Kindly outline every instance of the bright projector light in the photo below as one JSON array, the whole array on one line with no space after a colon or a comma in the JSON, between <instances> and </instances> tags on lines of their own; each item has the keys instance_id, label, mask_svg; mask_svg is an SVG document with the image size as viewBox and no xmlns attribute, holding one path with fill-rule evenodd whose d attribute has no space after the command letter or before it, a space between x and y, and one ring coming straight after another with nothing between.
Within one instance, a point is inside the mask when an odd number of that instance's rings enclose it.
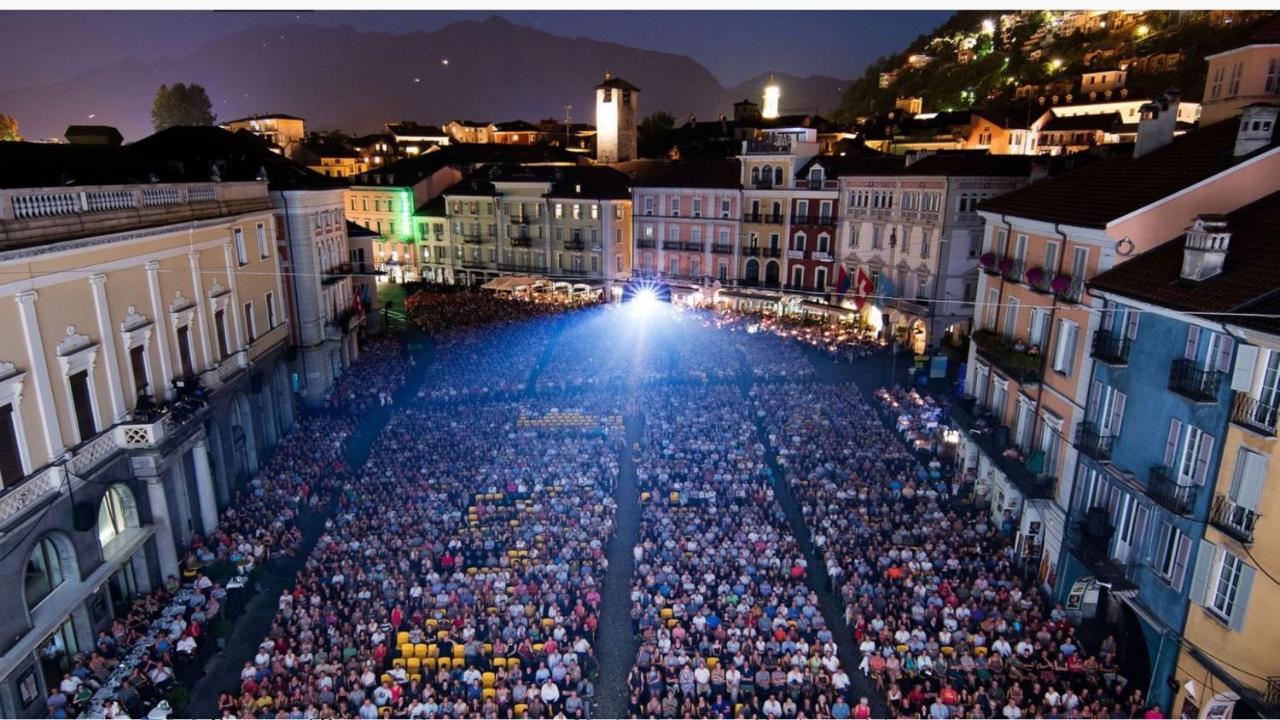
<instances>
[{"instance_id":1,"label":"bright projector light","mask_svg":"<svg viewBox=\"0 0 1280 720\"><path fill-rule=\"evenodd\" d=\"M638 316L646 316L655 312L659 304L657 292L651 288L643 288L636 291L630 301L630 308L633 313Z\"/></svg>"}]
</instances>

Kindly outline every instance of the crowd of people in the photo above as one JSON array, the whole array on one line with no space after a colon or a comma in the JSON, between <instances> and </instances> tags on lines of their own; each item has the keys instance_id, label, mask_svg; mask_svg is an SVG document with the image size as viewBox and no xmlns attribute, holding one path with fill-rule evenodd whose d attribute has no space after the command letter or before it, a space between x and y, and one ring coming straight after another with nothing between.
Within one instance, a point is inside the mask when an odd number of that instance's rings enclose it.
<instances>
[{"instance_id":1,"label":"crowd of people","mask_svg":"<svg viewBox=\"0 0 1280 720\"><path fill-rule=\"evenodd\" d=\"M512 323L561 314L569 310L582 306L581 302L540 301L537 296L519 297L479 290L456 290L426 289L409 295L405 301L405 312L408 319L429 335L444 332L453 332L465 327L482 327Z\"/></svg>"},{"instance_id":2,"label":"crowd of people","mask_svg":"<svg viewBox=\"0 0 1280 720\"><path fill-rule=\"evenodd\" d=\"M392 405L394 395L414 373L415 363L412 357L404 353L403 342L392 336L386 335L371 340L362 346L358 360L350 364L337 379L327 401L328 408L360 416L370 408Z\"/></svg>"},{"instance_id":3,"label":"crowd of people","mask_svg":"<svg viewBox=\"0 0 1280 720\"><path fill-rule=\"evenodd\" d=\"M950 473L948 466L908 447L851 384L821 394L804 391L804 386L758 386L752 391L756 414L768 428L769 438L824 560L828 579L842 599L848 628L863 657L859 672L881 692L892 715L906 717L1134 717L1144 704L1141 691L1130 688L1118 673L1113 645L1088 653L1060 607L1055 607L1018 571L1011 533L961 499L968 496L967 479ZM907 394L884 393L889 402L911 401Z\"/></svg>"},{"instance_id":4,"label":"crowd of people","mask_svg":"<svg viewBox=\"0 0 1280 720\"><path fill-rule=\"evenodd\" d=\"M280 596L277 614L255 660L245 666L239 692L225 694L220 703L223 716L393 717L585 717L597 677L594 651L603 576L608 566L604 548L613 532L615 505L613 497L623 440L617 424L618 410L550 404L545 398L537 406L508 402L429 406L397 413L383 431L358 479L340 489L337 509L291 590Z\"/></svg>"},{"instance_id":5,"label":"crowd of people","mask_svg":"<svg viewBox=\"0 0 1280 720\"><path fill-rule=\"evenodd\" d=\"M636 477L643 502L640 542L634 549L636 569L631 591L632 617L641 645L627 683L631 715L638 717L830 717L835 704L848 702L849 677L836 654L835 639L819 611L817 595L805 585L806 563L773 492L757 431L737 386L719 385L687 392L671 388L652 388L643 395L645 430Z\"/></svg>"},{"instance_id":6,"label":"crowd of people","mask_svg":"<svg viewBox=\"0 0 1280 720\"><path fill-rule=\"evenodd\" d=\"M478 398L510 396L525 391L530 377L557 328L554 319L544 317L482 327L467 327L440 333L435 337L435 358L425 371L422 385L418 392L419 398L435 401L453 401Z\"/></svg>"}]
</instances>

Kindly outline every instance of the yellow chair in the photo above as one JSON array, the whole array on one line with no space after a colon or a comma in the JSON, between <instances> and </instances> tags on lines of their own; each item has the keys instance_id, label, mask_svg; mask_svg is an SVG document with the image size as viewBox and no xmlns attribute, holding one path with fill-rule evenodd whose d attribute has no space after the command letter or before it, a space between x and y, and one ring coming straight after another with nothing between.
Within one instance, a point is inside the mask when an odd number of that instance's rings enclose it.
<instances>
[{"instance_id":1,"label":"yellow chair","mask_svg":"<svg viewBox=\"0 0 1280 720\"><path fill-rule=\"evenodd\" d=\"M504 657L495 657L492 661L493 666L496 668L505 668L508 660Z\"/></svg>"},{"instance_id":2,"label":"yellow chair","mask_svg":"<svg viewBox=\"0 0 1280 720\"><path fill-rule=\"evenodd\" d=\"M405 667L406 663L406 659L402 657L393 659L392 664L393 667Z\"/></svg>"},{"instance_id":3,"label":"yellow chair","mask_svg":"<svg viewBox=\"0 0 1280 720\"><path fill-rule=\"evenodd\" d=\"M482 691L482 699L487 700L493 699L496 695L496 690L493 688L483 688Z\"/></svg>"},{"instance_id":4,"label":"yellow chair","mask_svg":"<svg viewBox=\"0 0 1280 720\"><path fill-rule=\"evenodd\" d=\"M428 645L424 643L419 643L415 645L415 657L419 658L423 658L427 657L428 653Z\"/></svg>"},{"instance_id":5,"label":"yellow chair","mask_svg":"<svg viewBox=\"0 0 1280 720\"><path fill-rule=\"evenodd\" d=\"M487 656L492 655L493 647L491 643L484 643L482 646L482 650L483 654Z\"/></svg>"},{"instance_id":6,"label":"yellow chair","mask_svg":"<svg viewBox=\"0 0 1280 720\"><path fill-rule=\"evenodd\" d=\"M521 703L514 706L514 717L520 717L526 714L527 710L527 704Z\"/></svg>"},{"instance_id":7,"label":"yellow chair","mask_svg":"<svg viewBox=\"0 0 1280 720\"><path fill-rule=\"evenodd\" d=\"M439 670L448 670L452 668L452 662L450 658L438 658L437 661Z\"/></svg>"},{"instance_id":8,"label":"yellow chair","mask_svg":"<svg viewBox=\"0 0 1280 720\"><path fill-rule=\"evenodd\" d=\"M399 646L410 642L410 633L407 631L401 631L397 633L397 637L396 644Z\"/></svg>"},{"instance_id":9,"label":"yellow chair","mask_svg":"<svg viewBox=\"0 0 1280 720\"><path fill-rule=\"evenodd\" d=\"M414 645L411 643L405 643L398 646L398 654L402 657L412 657L414 654Z\"/></svg>"},{"instance_id":10,"label":"yellow chair","mask_svg":"<svg viewBox=\"0 0 1280 720\"><path fill-rule=\"evenodd\" d=\"M435 672L437 665L437 658L433 657L428 657L421 660L424 668Z\"/></svg>"},{"instance_id":11,"label":"yellow chair","mask_svg":"<svg viewBox=\"0 0 1280 720\"><path fill-rule=\"evenodd\" d=\"M438 625L438 620L431 618L426 620L426 625L430 631L435 631Z\"/></svg>"},{"instance_id":12,"label":"yellow chair","mask_svg":"<svg viewBox=\"0 0 1280 720\"><path fill-rule=\"evenodd\" d=\"M672 618L667 620L667 624L668 628L674 628L677 626L678 622L676 619Z\"/></svg>"},{"instance_id":13,"label":"yellow chair","mask_svg":"<svg viewBox=\"0 0 1280 720\"><path fill-rule=\"evenodd\" d=\"M673 618L673 610L670 608L663 608L660 613L661 618L665 620Z\"/></svg>"},{"instance_id":14,"label":"yellow chair","mask_svg":"<svg viewBox=\"0 0 1280 720\"><path fill-rule=\"evenodd\" d=\"M556 621L552 618L543 618L542 623L543 627L547 629L554 627Z\"/></svg>"},{"instance_id":15,"label":"yellow chair","mask_svg":"<svg viewBox=\"0 0 1280 720\"><path fill-rule=\"evenodd\" d=\"M898 644L896 647L896 651L900 654L906 653L908 649L908 646L904 644Z\"/></svg>"},{"instance_id":16,"label":"yellow chair","mask_svg":"<svg viewBox=\"0 0 1280 720\"><path fill-rule=\"evenodd\" d=\"M950 646L941 646L941 651L944 655L951 656L954 652L954 647Z\"/></svg>"},{"instance_id":17,"label":"yellow chair","mask_svg":"<svg viewBox=\"0 0 1280 720\"><path fill-rule=\"evenodd\" d=\"M988 648L984 646L979 646L974 649L975 654L981 657L985 657L988 653Z\"/></svg>"},{"instance_id":18,"label":"yellow chair","mask_svg":"<svg viewBox=\"0 0 1280 720\"><path fill-rule=\"evenodd\" d=\"M437 633L437 637L439 641L444 641L448 638L449 632L448 630L439 630Z\"/></svg>"},{"instance_id":19,"label":"yellow chair","mask_svg":"<svg viewBox=\"0 0 1280 720\"><path fill-rule=\"evenodd\" d=\"M421 681L423 675L419 674L412 674L408 676L411 681L416 683Z\"/></svg>"},{"instance_id":20,"label":"yellow chair","mask_svg":"<svg viewBox=\"0 0 1280 720\"><path fill-rule=\"evenodd\" d=\"M544 644L542 643L535 643L532 647L535 653L539 653L539 654L543 652Z\"/></svg>"},{"instance_id":21,"label":"yellow chair","mask_svg":"<svg viewBox=\"0 0 1280 720\"><path fill-rule=\"evenodd\" d=\"M391 682L392 678L390 674L386 673L382 673L380 676L380 682L385 683Z\"/></svg>"},{"instance_id":22,"label":"yellow chair","mask_svg":"<svg viewBox=\"0 0 1280 720\"><path fill-rule=\"evenodd\" d=\"M436 643L432 643L427 645L428 650L426 656L434 658L439 656L439 647Z\"/></svg>"},{"instance_id":23,"label":"yellow chair","mask_svg":"<svg viewBox=\"0 0 1280 720\"><path fill-rule=\"evenodd\" d=\"M487 688L493 688L496 681L496 675L492 672L485 672L482 676L482 687Z\"/></svg>"},{"instance_id":24,"label":"yellow chair","mask_svg":"<svg viewBox=\"0 0 1280 720\"><path fill-rule=\"evenodd\" d=\"M706 660L706 665L708 669L713 670L718 666L719 660L717 657L708 657Z\"/></svg>"},{"instance_id":25,"label":"yellow chair","mask_svg":"<svg viewBox=\"0 0 1280 720\"><path fill-rule=\"evenodd\" d=\"M415 657L406 659L407 665L407 671L411 674L420 672L421 666L421 660Z\"/></svg>"},{"instance_id":26,"label":"yellow chair","mask_svg":"<svg viewBox=\"0 0 1280 720\"><path fill-rule=\"evenodd\" d=\"M452 648L452 656L455 661L464 658L465 654L465 647L459 644L455 644Z\"/></svg>"}]
</instances>

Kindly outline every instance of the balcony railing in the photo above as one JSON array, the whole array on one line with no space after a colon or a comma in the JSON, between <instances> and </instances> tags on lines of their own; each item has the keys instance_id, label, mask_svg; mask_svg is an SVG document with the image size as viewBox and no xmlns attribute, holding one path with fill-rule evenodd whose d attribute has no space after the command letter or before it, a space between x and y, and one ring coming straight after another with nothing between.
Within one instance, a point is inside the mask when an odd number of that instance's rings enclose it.
<instances>
[{"instance_id":1,"label":"balcony railing","mask_svg":"<svg viewBox=\"0 0 1280 720\"><path fill-rule=\"evenodd\" d=\"M1199 488L1197 485L1183 484L1177 482L1173 476L1171 469L1165 466L1153 466L1149 472L1147 490L1149 496L1172 512L1185 516L1190 516L1194 510Z\"/></svg>"},{"instance_id":2,"label":"balcony railing","mask_svg":"<svg viewBox=\"0 0 1280 720\"><path fill-rule=\"evenodd\" d=\"M1025 268L1025 261L1021 259L1013 258L1008 262L1004 263L1004 267L1000 268L1005 279L1015 282L1022 282Z\"/></svg>"},{"instance_id":3,"label":"balcony railing","mask_svg":"<svg viewBox=\"0 0 1280 720\"><path fill-rule=\"evenodd\" d=\"M1255 524L1259 516L1255 511L1238 504L1225 495L1217 495L1214 500L1210 516L1210 522L1221 531L1243 543L1252 543Z\"/></svg>"},{"instance_id":4,"label":"balcony railing","mask_svg":"<svg viewBox=\"0 0 1280 720\"><path fill-rule=\"evenodd\" d=\"M1041 355L1034 355L1017 350L1009 340L991 330L979 330L972 333L971 339L977 343L979 353L1011 377L1021 383L1038 383L1041 379L1041 370L1043 359Z\"/></svg>"},{"instance_id":5,"label":"balcony railing","mask_svg":"<svg viewBox=\"0 0 1280 720\"><path fill-rule=\"evenodd\" d=\"M779 139L771 140L743 140L743 147L744 154L786 154L790 152L791 148L791 144L789 140Z\"/></svg>"},{"instance_id":6,"label":"balcony railing","mask_svg":"<svg viewBox=\"0 0 1280 720\"><path fill-rule=\"evenodd\" d=\"M516 236L510 238L510 244L515 247L531 247L534 238L527 236Z\"/></svg>"},{"instance_id":7,"label":"balcony railing","mask_svg":"<svg viewBox=\"0 0 1280 720\"><path fill-rule=\"evenodd\" d=\"M157 207L167 207L219 201L222 194L220 186L211 184L166 184L162 186L100 186L64 188L39 188L6 190L0 194L0 220L22 220L99 213Z\"/></svg>"},{"instance_id":8,"label":"balcony railing","mask_svg":"<svg viewBox=\"0 0 1280 720\"><path fill-rule=\"evenodd\" d=\"M563 245L565 250L573 250L580 251L585 248L585 244L584 240L578 239L579 240L570 239L564 241Z\"/></svg>"},{"instance_id":9,"label":"balcony railing","mask_svg":"<svg viewBox=\"0 0 1280 720\"><path fill-rule=\"evenodd\" d=\"M1034 473L1027 468L1027 461L1007 453L1013 445L1004 445L1002 440L1012 443L1013 439L1005 429L997 431L1000 422L998 418L987 410L976 405L972 397L951 403L951 417L957 427L968 432L970 437L993 464L1003 472L1028 499L1049 499L1054 497L1056 481L1054 477L1041 473Z\"/></svg>"},{"instance_id":10,"label":"balcony railing","mask_svg":"<svg viewBox=\"0 0 1280 720\"><path fill-rule=\"evenodd\" d=\"M1112 365L1122 365L1127 364L1131 342L1127 337L1105 330L1099 330L1095 332L1092 347L1092 356L1096 359Z\"/></svg>"},{"instance_id":11,"label":"balcony railing","mask_svg":"<svg viewBox=\"0 0 1280 720\"><path fill-rule=\"evenodd\" d=\"M832 179L825 179L821 180L815 179L810 179L804 182L808 188L812 190L833 190L838 188L838 180Z\"/></svg>"},{"instance_id":12,"label":"balcony railing","mask_svg":"<svg viewBox=\"0 0 1280 720\"><path fill-rule=\"evenodd\" d=\"M742 255L752 257L759 256L761 252L761 248L757 246L746 246L742 248Z\"/></svg>"},{"instance_id":13,"label":"balcony railing","mask_svg":"<svg viewBox=\"0 0 1280 720\"><path fill-rule=\"evenodd\" d=\"M767 190L775 188L772 180L760 179L750 183L751 187L755 189Z\"/></svg>"},{"instance_id":14,"label":"balcony railing","mask_svg":"<svg viewBox=\"0 0 1280 720\"><path fill-rule=\"evenodd\" d=\"M1084 285L1084 278L1082 277L1071 277L1070 282L1060 290L1055 290L1055 296L1061 301L1073 303L1079 303L1083 295Z\"/></svg>"},{"instance_id":15,"label":"balcony railing","mask_svg":"<svg viewBox=\"0 0 1280 720\"><path fill-rule=\"evenodd\" d=\"M483 241L483 237L479 234L464 233L461 235L462 241L466 244L481 244Z\"/></svg>"},{"instance_id":16,"label":"balcony railing","mask_svg":"<svg viewBox=\"0 0 1280 720\"><path fill-rule=\"evenodd\" d=\"M1280 410L1277 406L1265 404L1244 392L1235 392L1234 397L1231 418L1232 423L1268 437L1273 437L1277 435L1277 422Z\"/></svg>"},{"instance_id":17,"label":"balcony railing","mask_svg":"<svg viewBox=\"0 0 1280 720\"><path fill-rule=\"evenodd\" d=\"M344 263L333 267L323 273L321 279L322 285L327 286L334 284L355 273L355 271L350 263Z\"/></svg>"},{"instance_id":18,"label":"balcony railing","mask_svg":"<svg viewBox=\"0 0 1280 720\"><path fill-rule=\"evenodd\" d=\"M1095 423L1085 422L1080 425L1077 431L1076 445L1077 449L1099 461L1105 461L1111 458L1112 447L1115 437L1108 432L1102 431Z\"/></svg>"},{"instance_id":19,"label":"balcony railing","mask_svg":"<svg viewBox=\"0 0 1280 720\"><path fill-rule=\"evenodd\" d=\"M699 242L683 242L680 249L691 252L702 252L704 249L704 244Z\"/></svg>"},{"instance_id":20,"label":"balcony railing","mask_svg":"<svg viewBox=\"0 0 1280 720\"><path fill-rule=\"evenodd\" d=\"M1110 551L1110 539L1114 528L1109 526L1104 529L1092 527L1088 522L1082 521L1071 526L1069 533L1069 542L1074 553L1096 578L1111 585L1113 591L1136 589L1136 585L1129 577L1130 567L1112 557Z\"/></svg>"},{"instance_id":21,"label":"balcony railing","mask_svg":"<svg viewBox=\"0 0 1280 720\"><path fill-rule=\"evenodd\" d=\"M1212 402L1216 401L1224 372L1207 370L1195 366L1194 361L1187 359L1177 359L1172 362L1168 384L1169 389L1197 402Z\"/></svg>"},{"instance_id":22,"label":"balcony railing","mask_svg":"<svg viewBox=\"0 0 1280 720\"><path fill-rule=\"evenodd\" d=\"M732 254L733 250L732 245L728 244L713 243L711 247L712 253L719 254Z\"/></svg>"},{"instance_id":23,"label":"balcony railing","mask_svg":"<svg viewBox=\"0 0 1280 720\"><path fill-rule=\"evenodd\" d=\"M765 257L769 257L776 258L781 257L782 249L779 247L766 247L761 249L761 254Z\"/></svg>"},{"instance_id":24,"label":"balcony railing","mask_svg":"<svg viewBox=\"0 0 1280 720\"><path fill-rule=\"evenodd\" d=\"M636 241L637 248L644 249L653 249L655 246L655 240L646 240L642 239Z\"/></svg>"},{"instance_id":25,"label":"balcony railing","mask_svg":"<svg viewBox=\"0 0 1280 720\"><path fill-rule=\"evenodd\" d=\"M663 250L681 250L681 243L677 241L663 241L662 246Z\"/></svg>"}]
</instances>

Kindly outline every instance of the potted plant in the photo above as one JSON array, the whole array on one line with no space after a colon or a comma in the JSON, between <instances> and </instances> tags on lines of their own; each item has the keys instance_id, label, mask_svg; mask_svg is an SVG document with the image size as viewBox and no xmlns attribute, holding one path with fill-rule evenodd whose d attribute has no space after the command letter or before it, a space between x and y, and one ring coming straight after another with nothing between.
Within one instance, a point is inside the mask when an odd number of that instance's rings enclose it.
<instances>
[{"instance_id":1,"label":"potted plant","mask_svg":"<svg viewBox=\"0 0 1280 720\"><path fill-rule=\"evenodd\" d=\"M998 268L1001 273L1007 273L1012 270L1014 263L1013 259L1009 257L1003 257L999 259Z\"/></svg>"},{"instance_id":2,"label":"potted plant","mask_svg":"<svg viewBox=\"0 0 1280 720\"><path fill-rule=\"evenodd\" d=\"M1034 287L1042 287L1045 277L1045 273L1043 269L1039 267L1034 267L1027 270L1025 274L1025 277L1028 284Z\"/></svg>"},{"instance_id":3,"label":"potted plant","mask_svg":"<svg viewBox=\"0 0 1280 720\"><path fill-rule=\"evenodd\" d=\"M989 252L980 256L979 261L979 265L984 269L991 269L995 263L995 257L994 253Z\"/></svg>"},{"instance_id":4,"label":"potted plant","mask_svg":"<svg viewBox=\"0 0 1280 720\"><path fill-rule=\"evenodd\" d=\"M1064 273L1056 275L1051 282L1051 288L1055 294L1065 294L1070 288L1074 279L1069 275Z\"/></svg>"}]
</instances>

